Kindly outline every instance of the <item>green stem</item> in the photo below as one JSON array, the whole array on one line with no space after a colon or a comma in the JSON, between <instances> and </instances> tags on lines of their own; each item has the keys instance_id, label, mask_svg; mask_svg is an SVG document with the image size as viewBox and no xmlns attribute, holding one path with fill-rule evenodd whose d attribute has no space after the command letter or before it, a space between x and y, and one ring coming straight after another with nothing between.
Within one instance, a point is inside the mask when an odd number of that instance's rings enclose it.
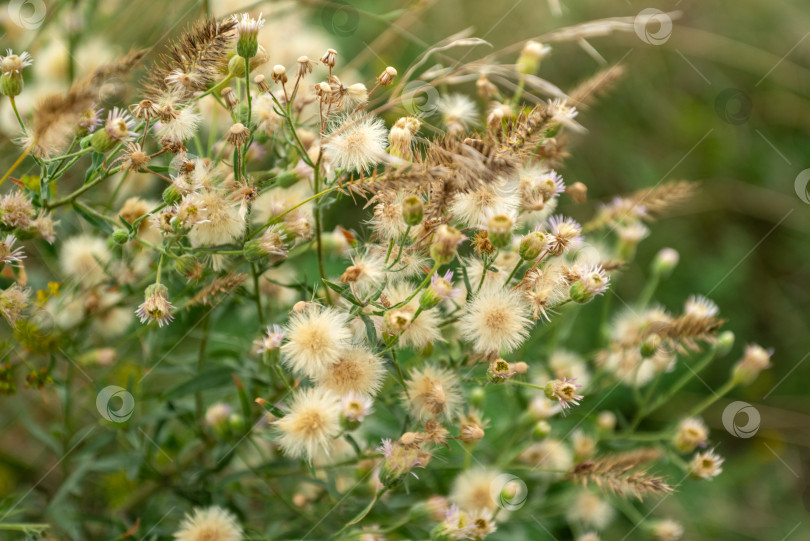
<instances>
[{"instance_id":1,"label":"green stem","mask_svg":"<svg viewBox=\"0 0 810 541\"><path fill-rule=\"evenodd\" d=\"M510 274L507 278L504 283L504 287L507 287L523 263L523 258L519 259L517 263Z\"/></svg>"},{"instance_id":2,"label":"green stem","mask_svg":"<svg viewBox=\"0 0 810 541\"><path fill-rule=\"evenodd\" d=\"M736 382L732 379L729 379L721 388L715 391L714 395L708 398L696 406L688 415L692 417L698 415L710 406L729 392L736 386Z\"/></svg>"},{"instance_id":3,"label":"green stem","mask_svg":"<svg viewBox=\"0 0 810 541\"><path fill-rule=\"evenodd\" d=\"M8 96L13 110L15 115L24 135L27 135L27 131L19 113L16 105L15 96Z\"/></svg>"},{"instance_id":4,"label":"green stem","mask_svg":"<svg viewBox=\"0 0 810 541\"><path fill-rule=\"evenodd\" d=\"M243 56L245 63L245 90L246 98L248 106L247 121L245 125L249 127L251 121L252 113L252 98L250 92L250 73L249 58Z\"/></svg>"},{"instance_id":5,"label":"green stem","mask_svg":"<svg viewBox=\"0 0 810 541\"><path fill-rule=\"evenodd\" d=\"M253 278L254 294L258 318L261 327L265 327L265 320L262 308L261 301L261 297L259 285L259 275L254 262L250 264L251 269L251 273Z\"/></svg>"},{"instance_id":6,"label":"green stem","mask_svg":"<svg viewBox=\"0 0 810 541\"><path fill-rule=\"evenodd\" d=\"M410 400L409 392L407 387L402 369L397 357L395 348L391 350L391 351L394 364L397 370L399 380L405 392L407 398Z\"/></svg>"},{"instance_id":7,"label":"green stem","mask_svg":"<svg viewBox=\"0 0 810 541\"><path fill-rule=\"evenodd\" d=\"M646 411L642 412L642 416L646 416L655 411L669 401L671 397L687 384L692 378L709 365L716 355L716 351L713 347L699 362L687 372L683 374L675 384L668 389L666 393L658 398Z\"/></svg>"}]
</instances>

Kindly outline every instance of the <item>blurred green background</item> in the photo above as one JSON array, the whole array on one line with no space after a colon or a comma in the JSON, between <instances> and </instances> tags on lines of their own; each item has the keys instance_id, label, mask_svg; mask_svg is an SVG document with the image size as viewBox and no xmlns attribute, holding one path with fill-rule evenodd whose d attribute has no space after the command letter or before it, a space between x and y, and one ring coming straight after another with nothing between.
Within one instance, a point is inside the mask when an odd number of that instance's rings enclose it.
<instances>
[{"instance_id":1,"label":"blurred green background","mask_svg":"<svg viewBox=\"0 0 810 541\"><path fill-rule=\"evenodd\" d=\"M63 71L40 67L34 81L56 89L72 71L133 47L156 47L152 54L206 9L222 14L260 4L280 44L270 52L271 63L290 63L300 54L318 55L325 44L337 48L367 82L389 64L403 71L428 46L466 28L492 44L495 51L559 28L603 17L633 17L646 7L681 13L664 44L648 44L631 30L588 39L604 60L600 63L577 42L552 43L553 52L543 63L540 75L565 90L602 69L621 62L627 73L617 86L578 119L589 132L571 137L571 155L560 170L567 183L581 181L589 187L589 204L670 179L700 180L699 196L672 216L652 225L652 235L640 245L637 260L616 283L615 295L632 300L656 251L667 245L679 251L682 259L674 275L659 288L658 301L675 310L690 293L703 294L716 301L738 339L734 352L693 382L662 415L668 418L721 385L746 341L774 348L773 367L749 387L717 402L704 416L720 453L728 457L723 475L710 483L689 484L677 497L663 498L655 515L669 515L691 525L687 539L810 540L810 361L810 249L810 198L801 173L810 167L810 101L810 11L807 0L624 1L450 0L419 2L372 0L347 3L301 2L143 2L78 2L96 14L97 26L73 28L67 15L69 2L49 3L47 23L35 30L20 30L2 6L3 47L25 48L56 32L77 55ZM734 438L724 430L720 414L733 399L752 403L761 414L761 430L751 439ZM483 47L450 51L447 56L468 61L491 51ZM0 170L17 156L7 138L0 141ZM305 23L289 14L302 7L311 29L304 31ZM4 102L0 128L13 127ZM628 530L626 522L611 529L619 540ZM581 218L590 215L590 208L574 207L570 211ZM548 536L537 528L537 540ZM501 58L513 63L515 54Z\"/></svg>"}]
</instances>

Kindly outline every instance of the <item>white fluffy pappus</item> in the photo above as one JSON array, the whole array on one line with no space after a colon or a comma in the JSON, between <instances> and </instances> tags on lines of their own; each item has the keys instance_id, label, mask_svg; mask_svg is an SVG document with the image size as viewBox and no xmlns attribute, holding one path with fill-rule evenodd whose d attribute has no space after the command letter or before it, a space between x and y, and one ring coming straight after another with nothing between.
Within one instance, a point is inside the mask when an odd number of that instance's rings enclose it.
<instances>
[{"instance_id":1,"label":"white fluffy pappus","mask_svg":"<svg viewBox=\"0 0 810 541\"><path fill-rule=\"evenodd\" d=\"M110 260L111 254L104 239L87 235L79 235L66 240L62 247L60 255L60 263L65 273L85 287L92 287L102 282L105 278L104 268Z\"/></svg>"},{"instance_id":2,"label":"white fluffy pappus","mask_svg":"<svg viewBox=\"0 0 810 541\"><path fill-rule=\"evenodd\" d=\"M305 457L309 460L329 455L333 440L340 432L340 418L341 406L339 397L327 389L311 388L306 390L298 391L292 400L287 414L275 423L278 433L278 442L285 454L290 457L299 458Z\"/></svg>"},{"instance_id":3,"label":"white fluffy pappus","mask_svg":"<svg viewBox=\"0 0 810 541\"><path fill-rule=\"evenodd\" d=\"M344 350L336 363L327 370L321 373L314 378L316 385L333 392L341 397L354 393L363 396L374 396L379 390L386 374L385 368L382 359L366 348L362 347Z\"/></svg>"},{"instance_id":4,"label":"white fluffy pappus","mask_svg":"<svg viewBox=\"0 0 810 541\"><path fill-rule=\"evenodd\" d=\"M520 292L502 287L496 283L482 289L466 306L466 312L460 320L460 329L465 339L471 343L476 351L489 354L501 352L508 353L519 347L528 336L530 324L528 304Z\"/></svg>"},{"instance_id":5,"label":"white fluffy pappus","mask_svg":"<svg viewBox=\"0 0 810 541\"><path fill-rule=\"evenodd\" d=\"M222 508L214 506L207 508L195 508L192 516L187 514L178 531L172 534L177 541L241 541L243 537L243 532L234 515Z\"/></svg>"},{"instance_id":6,"label":"white fluffy pappus","mask_svg":"<svg viewBox=\"0 0 810 541\"><path fill-rule=\"evenodd\" d=\"M303 312L293 313L286 328L286 342L281 348L283 363L296 372L312 377L322 376L338 362L342 353L350 347L352 333L349 327L349 315L332 308L318 308L308 308Z\"/></svg>"},{"instance_id":7,"label":"white fluffy pappus","mask_svg":"<svg viewBox=\"0 0 810 541\"><path fill-rule=\"evenodd\" d=\"M327 159L336 170L353 171L367 170L384 158L387 145L387 136L388 132L383 121L377 117L369 116L353 117L347 116L342 116L332 123L332 129L325 137L322 145Z\"/></svg>"}]
</instances>

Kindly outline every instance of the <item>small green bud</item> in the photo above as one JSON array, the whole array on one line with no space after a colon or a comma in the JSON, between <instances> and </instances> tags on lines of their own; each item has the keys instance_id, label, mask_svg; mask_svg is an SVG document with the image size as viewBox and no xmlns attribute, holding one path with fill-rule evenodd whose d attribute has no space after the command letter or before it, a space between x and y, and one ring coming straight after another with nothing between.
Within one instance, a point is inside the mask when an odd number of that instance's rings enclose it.
<instances>
[{"instance_id":1,"label":"small green bud","mask_svg":"<svg viewBox=\"0 0 810 541\"><path fill-rule=\"evenodd\" d=\"M23 79L21 73L7 73L0 76L0 93L7 96L12 97L19 95L22 91L23 87Z\"/></svg>"},{"instance_id":2,"label":"small green bud","mask_svg":"<svg viewBox=\"0 0 810 541\"><path fill-rule=\"evenodd\" d=\"M720 333L717 337L717 341L715 345L716 357L722 357L728 354L732 348L734 344L735 340L735 334L731 331L725 331Z\"/></svg>"},{"instance_id":3,"label":"small green bud","mask_svg":"<svg viewBox=\"0 0 810 541\"><path fill-rule=\"evenodd\" d=\"M501 249L510 246L512 239L512 229L514 225L514 220L510 217L503 214L492 216L488 221L487 228L489 239L493 245Z\"/></svg>"},{"instance_id":4,"label":"small green bud","mask_svg":"<svg viewBox=\"0 0 810 541\"><path fill-rule=\"evenodd\" d=\"M103 128L98 130L90 136L90 146L97 152L102 154L107 152L112 149L117 145L118 141L109 135L106 129Z\"/></svg>"},{"instance_id":5,"label":"small green bud","mask_svg":"<svg viewBox=\"0 0 810 541\"><path fill-rule=\"evenodd\" d=\"M415 226L420 224L423 218L423 203L420 197L416 196L409 196L402 201L402 208L403 218L406 224L410 226Z\"/></svg>"},{"instance_id":6,"label":"small green bud","mask_svg":"<svg viewBox=\"0 0 810 541\"><path fill-rule=\"evenodd\" d=\"M287 171L280 174L276 177L276 181L278 186L286 188L291 186L298 182L301 178L297 172L293 170Z\"/></svg>"},{"instance_id":7,"label":"small green bud","mask_svg":"<svg viewBox=\"0 0 810 541\"><path fill-rule=\"evenodd\" d=\"M197 280L201 276L202 268L199 262L192 256L188 254L184 254L175 260L175 270L181 275L189 279Z\"/></svg>"},{"instance_id":8,"label":"small green bud","mask_svg":"<svg viewBox=\"0 0 810 541\"><path fill-rule=\"evenodd\" d=\"M447 264L453 261L457 254L457 247L466 238L458 230L445 224L438 227L434 236L434 241L430 248L430 254L435 263L442 265Z\"/></svg>"},{"instance_id":9,"label":"small green bud","mask_svg":"<svg viewBox=\"0 0 810 541\"><path fill-rule=\"evenodd\" d=\"M644 339L641 345L641 353L644 358L648 358L655 354L659 347L661 343L661 337L656 334L651 334Z\"/></svg>"},{"instance_id":10,"label":"small green bud","mask_svg":"<svg viewBox=\"0 0 810 541\"><path fill-rule=\"evenodd\" d=\"M652 264L652 272L657 275L665 278L669 276L677 265L679 261L679 253L675 250L671 248L664 248L658 252Z\"/></svg>"},{"instance_id":11,"label":"small green bud","mask_svg":"<svg viewBox=\"0 0 810 541\"><path fill-rule=\"evenodd\" d=\"M235 55L229 60L228 65L228 73L233 76L242 78L245 77L245 59L239 55Z\"/></svg>"},{"instance_id":12,"label":"small green bud","mask_svg":"<svg viewBox=\"0 0 810 541\"><path fill-rule=\"evenodd\" d=\"M163 201L168 205L173 205L180 202L182 198L182 195L179 190L174 184L168 185L163 192L162 197Z\"/></svg>"},{"instance_id":13,"label":"small green bud","mask_svg":"<svg viewBox=\"0 0 810 541\"><path fill-rule=\"evenodd\" d=\"M117 229L113 231L112 236L113 241L118 245L122 245L127 243L130 239L129 234L126 230L122 229Z\"/></svg>"},{"instance_id":14,"label":"small green bud","mask_svg":"<svg viewBox=\"0 0 810 541\"><path fill-rule=\"evenodd\" d=\"M244 255L247 260L253 262L257 261L263 258L268 255L264 249L260 240L254 239L245 243L243 250Z\"/></svg>"},{"instance_id":15,"label":"small green bud","mask_svg":"<svg viewBox=\"0 0 810 541\"><path fill-rule=\"evenodd\" d=\"M584 304L590 301L594 297L593 293L586 288L581 281L577 281L571 286L569 290L569 294L572 300L580 304Z\"/></svg>"},{"instance_id":16,"label":"small green bud","mask_svg":"<svg viewBox=\"0 0 810 541\"><path fill-rule=\"evenodd\" d=\"M482 408L484 404L486 396L486 393L483 388L479 387L475 387L469 394L469 400L471 405L476 408Z\"/></svg>"},{"instance_id":17,"label":"small green bud","mask_svg":"<svg viewBox=\"0 0 810 541\"><path fill-rule=\"evenodd\" d=\"M527 261L532 261L538 257L547 247L546 237L543 233L535 231L525 235L521 241L519 248L519 254L521 258Z\"/></svg>"},{"instance_id":18,"label":"small green bud","mask_svg":"<svg viewBox=\"0 0 810 541\"><path fill-rule=\"evenodd\" d=\"M547 437L551 431L551 427L549 423L544 420L540 420L533 426L531 434L532 439L537 440L541 440Z\"/></svg>"}]
</instances>

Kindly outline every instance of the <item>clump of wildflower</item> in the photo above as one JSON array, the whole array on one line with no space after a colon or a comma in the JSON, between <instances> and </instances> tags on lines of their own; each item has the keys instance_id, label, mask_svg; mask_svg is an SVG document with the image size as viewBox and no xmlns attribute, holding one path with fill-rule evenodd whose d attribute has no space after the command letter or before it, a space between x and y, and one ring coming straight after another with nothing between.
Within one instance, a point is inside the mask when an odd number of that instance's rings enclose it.
<instances>
[{"instance_id":1,"label":"clump of wildflower","mask_svg":"<svg viewBox=\"0 0 810 541\"><path fill-rule=\"evenodd\" d=\"M60 256L60 263L65 273L86 287L92 287L102 282L106 278L105 268L111 256L106 243L103 239L86 235L80 235L66 240L63 244Z\"/></svg>"},{"instance_id":2,"label":"clump of wildflower","mask_svg":"<svg viewBox=\"0 0 810 541\"><path fill-rule=\"evenodd\" d=\"M176 541L241 541L243 537L243 532L237 521L236 517L228 511L222 508L214 506L206 508L196 508L192 516L187 514L178 531L173 534Z\"/></svg>"},{"instance_id":3,"label":"clump of wildflower","mask_svg":"<svg viewBox=\"0 0 810 541\"><path fill-rule=\"evenodd\" d=\"M462 395L458 378L452 371L429 365L420 369L414 369L406 381L407 392L402 395L403 400L414 418L421 420L436 418L453 418L462 402Z\"/></svg>"},{"instance_id":4,"label":"clump of wildflower","mask_svg":"<svg viewBox=\"0 0 810 541\"><path fill-rule=\"evenodd\" d=\"M278 258L283 258L287 256L287 248L285 242L285 234L281 232L279 227L273 225L265 230L260 238L246 242L243 250L246 258L250 261L255 261L260 259L269 255Z\"/></svg>"},{"instance_id":5,"label":"clump of wildflower","mask_svg":"<svg viewBox=\"0 0 810 541\"><path fill-rule=\"evenodd\" d=\"M404 117L397 120L391 128L388 135L389 143L389 154L409 161L413 160L412 142L422 123L417 118L411 117Z\"/></svg>"},{"instance_id":6,"label":"clump of wildflower","mask_svg":"<svg viewBox=\"0 0 810 541\"><path fill-rule=\"evenodd\" d=\"M340 432L340 399L329 390L313 388L306 390L298 391L293 398L289 408L289 412L275 423L278 430L278 440L279 444L286 455L295 458L305 457L310 461L319 456L329 456L333 440Z\"/></svg>"},{"instance_id":7,"label":"clump of wildflower","mask_svg":"<svg viewBox=\"0 0 810 541\"><path fill-rule=\"evenodd\" d=\"M352 429L357 427L373 411L372 407L373 403L372 398L368 396L351 392L342 397L341 402L341 418L347 428Z\"/></svg>"},{"instance_id":8,"label":"clump of wildflower","mask_svg":"<svg viewBox=\"0 0 810 541\"><path fill-rule=\"evenodd\" d=\"M530 40L525 43L517 62L517 69L519 73L526 74L535 74L539 69L542 59L551 53L551 47L535 41Z\"/></svg>"},{"instance_id":9,"label":"clump of wildflower","mask_svg":"<svg viewBox=\"0 0 810 541\"><path fill-rule=\"evenodd\" d=\"M583 386L573 383L577 378L569 379L565 378L554 380L546 384L544 391L547 398L558 401L559 404L563 409L570 408L572 404L579 405L579 401L585 397L576 393L576 389Z\"/></svg>"},{"instance_id":10,"label":"clump of wildflower","mask_svg":"<svg viewBox=\"0 0 810 541\"><path fill-rule=\"evenodd\" d=\"M549 219L548 223L549 235L549 245L548 249L550 253L556 256L560 255L571 247L571 245L581 240L580 234L581 232L581 227L579 223L572 219L561 215L555 215Z\"/></svg>"},{"instance_id":11,"label":"clump of wildflower","mask_svg":"<svg viewBox=\"0 0 810 541\"><path fill-rule=\"evenodd\" d=\"M694 457L690 464L690 473L696 478L708 480L718 476L722 471L723 458L716 454L713 450L697 453Z\"/></svg>"},{"instance_id":12,"label":"clump of wildflower","mask_svg":"<svg viewBox=\"0 0 810 541\"><path fill-rule=\"evenodd\" d=\"M379 390L386 372L382 359L366 348L359 347L345 350L341 353L337 361L326 371L320 373L313 378L318 386L331 391L340 396L344 396L354 393L360 395L374 396Z\"/></svg>"},{"instance_id":13,"label":"clump of wildflower","mask_svg":"<svg viewBox=\"0 0 810 541\"><path fill-rule=\"evenodd\" d=\"M666 519L654 522L651 528L651 532L657 541L676 541L682 538L684 530L681 524L671 519Z\"/></svg>"},{"instance_id":14,"label":"clump of wildflower","mask_svg":"<svg viewBox=\"0 0 810 541\"><path fill-rule=\"evenodd\" d=\"M451 94L440 97L436 105L442 116L443 121L451 135L460 135L469 127L476 123L478 116L478 111L474 102L468 97L462 94Z\"/></svg>"},{"instance_id":15,"label":"clump of wildflower","mask_svg":"<svg viewBox=\"0 0 810 541\"><path fill-rule=\"evenodd\" d=\"M142 324L153 321L157 321L159 328L169 324L175 317L170 313L175 307L168 301L168 289L162 284L156 283L146 287L144 301L136 311L136 315L140 318Z\"/></svg>"},{"instance_id":16,"label":"clump of wildflower","mask_svg":"<svg viewBox=\"0 0 810 541\"><path fill-rule=\"evenodd\" d=\"M313 377L317 377L326 373L338 362L343 351L349 348L352 334L348 326L348 315L333 308L312 307L300 312L293 313L286 328L286 342L281 349L284 363L296 372Z\"/></svg>"}]
</instances>

